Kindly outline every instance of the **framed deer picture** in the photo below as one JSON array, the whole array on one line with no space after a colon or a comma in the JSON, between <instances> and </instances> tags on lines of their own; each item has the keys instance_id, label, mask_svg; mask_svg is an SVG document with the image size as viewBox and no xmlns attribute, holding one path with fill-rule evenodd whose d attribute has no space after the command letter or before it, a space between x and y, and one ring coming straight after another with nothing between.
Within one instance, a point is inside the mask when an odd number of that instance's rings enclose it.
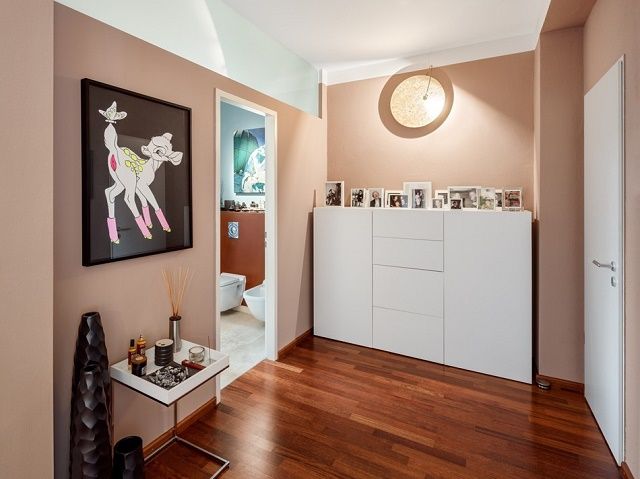
<instances>
[{"instance_id":1,"label":"framed deer picture","mask_svg":"<svg viewBox=\"0 0 640 479\"><path fill-rule=\"evenodd\" d=\"M88 266L183 249L192 247L191 136L191 109L88 79L81 82L82 104L82 165L83 265Z\"/></svg>"}]
</instances>

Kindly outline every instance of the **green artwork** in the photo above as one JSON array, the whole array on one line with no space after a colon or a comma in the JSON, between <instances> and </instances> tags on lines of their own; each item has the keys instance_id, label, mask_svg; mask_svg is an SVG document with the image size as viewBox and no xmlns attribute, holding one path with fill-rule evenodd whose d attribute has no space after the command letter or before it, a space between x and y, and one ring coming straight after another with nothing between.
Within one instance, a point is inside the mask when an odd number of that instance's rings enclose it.
<instances>
[{"instance_id":1,"label":"green artwork","mask_svg":"<svg viewBox=\"0 0 640 479\"><path fill-rule=\"evenodd\" d=\"M265 138L265 128L258 128L256 129L239 130L234 133L234 190L235 194L264 194L265 190L266 169Z\"/></svg>"}]
</instances>

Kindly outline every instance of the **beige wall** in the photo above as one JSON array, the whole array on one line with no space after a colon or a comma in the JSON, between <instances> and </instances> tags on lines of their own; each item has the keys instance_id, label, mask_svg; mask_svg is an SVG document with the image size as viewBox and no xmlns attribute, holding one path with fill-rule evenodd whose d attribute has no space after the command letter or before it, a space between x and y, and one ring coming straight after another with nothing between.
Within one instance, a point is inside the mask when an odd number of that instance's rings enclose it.
<instances>
[{"instance_id":1,"label":"beige wall","mask_svg":"<svg viewBox=\"0 0 640 479\"><path fill-rule=\"evenodd\" d=\"M637 212L637 206L640 195L640 164L638 160L640 153L640 81L640 43L637 38L640 27L640 3L636 0L598 0L584 28L584 92L586 93L621 56L625 55L625 206L625 287L626 291L625 310L625 327L626 331L625 350L625 459L635 477L640 477L640 381L639 369L640 359L640 297L637 292L640 281L640 217Z\"/></svg>"},{"instance_id":2,"label":"beige wall","mask_svg":"<svg viewBox=\"0 0 640 479\"><path fill-rule=\"evenodd\" d=\"M452 185L523 186L525 207L531 210L533 203L533 92L534 54L526 53L448 66L444 68L453 83L454 101L450 115L442 126L429 135L415 139L406 139L393 134L385 128L378 112L378 98L388 78L384 77L330 86L328 90L328 179L345 180L346 191L353 187L384 187L388 189L400 189L404 181L431 180L436 188Z\"/></svg>"},{"instance_id":3,"label":"beige wall","mask_svg":"<svg viewBox=\"0 0 640 479\"><path fill-rule=\"evenodd\" d=\"M53 62L53 3L46 0L24 0L19 2L4 2L0 22L0 102L2 106L0 136L2 147L2 173L0 177L0 222L2 229L0 244L0 287L3 319L0 346L3 362L0 398L0 438L0 478L52 478L53 462L53 368L50 360L52 356L53 304Z\"/></svg>"},{"instance_id":4,"label":"beige wall","mask_svg":"<svg viewBox=\"0 0 640 479\"><path fill-rule=\"evenodd\" d=\"M215 88L220 88L278 112L278 230L279 234L278 297L279 345L283 346L311 326L312 287L311 282L311 215L315 189L322 188L326 173L326 122L290 107L153 46L60 5L55 5L55 176L54 180L55 254L55 300L54 361L56 373L55 402L56 477L66 477L70 386L73 351L79 318L83 311L98 310L102 315L111 362L125 358L128 340L142 332L151 342L168 335L168 309L161 279L161 268L188 264L196 274L185 299L183 333L185 338L201 342L214 335L214 241L216 230L214 219L214 115ZM86 268L81 266L81 202L80 81L84 76L187 106L192 108L193 217L194 249ZM170 428L171 411L121 387L115 386L115 438L128 434L140 434L147 443ZM197 390L191 399L182 401L179 415L183 416L210 397L213 390Z\"/></svg>"},{"instance_id":5,"label":"beige wall","mask_svg":"<svg viewBox=\"0 0 640 479\"><path fill-rule=\"evenodd\" d=\"M582 383L584 366L583 283L583 200L583 161L582 28L571 28L541 34L536 54L536 98L537 123L536 132L536 169L538 181L536 217L537 221L538 366L540 374Z\"/></svg>"}]
</instances>

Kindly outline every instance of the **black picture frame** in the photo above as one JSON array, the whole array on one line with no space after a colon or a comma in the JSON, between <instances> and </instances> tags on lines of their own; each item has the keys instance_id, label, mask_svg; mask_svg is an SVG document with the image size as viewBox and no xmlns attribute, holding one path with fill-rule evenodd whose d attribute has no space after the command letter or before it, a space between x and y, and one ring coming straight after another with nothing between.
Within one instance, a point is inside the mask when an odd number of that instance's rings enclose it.
<instances>
[{"instance_id":1,"label":"black picture frame","mask_svg":"<svg viewBox=\"0 0 640 479\"><path fill-rule=\"evenodd\" d=\"M82 170L82 266L90 266L186 249L193 248L191 108L86 78L81 81Z\"/></svg>"}]
</instances>

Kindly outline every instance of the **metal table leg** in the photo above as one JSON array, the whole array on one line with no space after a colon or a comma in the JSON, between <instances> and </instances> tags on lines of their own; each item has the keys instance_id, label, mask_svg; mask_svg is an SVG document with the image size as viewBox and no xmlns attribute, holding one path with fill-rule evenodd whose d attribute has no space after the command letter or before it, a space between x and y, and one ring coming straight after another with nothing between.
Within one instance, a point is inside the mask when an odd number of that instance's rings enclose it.
<instances>
[{"instance_id":1,"label":"metal table leg","mask_svg":"<svg viewBox=\"0 0 640 479\"><path fill-rule=\"evenodd\" d=\"M144 460L145 462L149 462L161 452L172 444L178 442L186 445L192 448L214 460L217 463L221 464L214 474L209 479L214 479L220 476L230 465L230 461L217 455L210 451L183 438L178 435L177 424L178 423L177 416L177 401L173 404L174 410L173 433L171 438L170 438Z\"/></svg>"}]
</instances>

